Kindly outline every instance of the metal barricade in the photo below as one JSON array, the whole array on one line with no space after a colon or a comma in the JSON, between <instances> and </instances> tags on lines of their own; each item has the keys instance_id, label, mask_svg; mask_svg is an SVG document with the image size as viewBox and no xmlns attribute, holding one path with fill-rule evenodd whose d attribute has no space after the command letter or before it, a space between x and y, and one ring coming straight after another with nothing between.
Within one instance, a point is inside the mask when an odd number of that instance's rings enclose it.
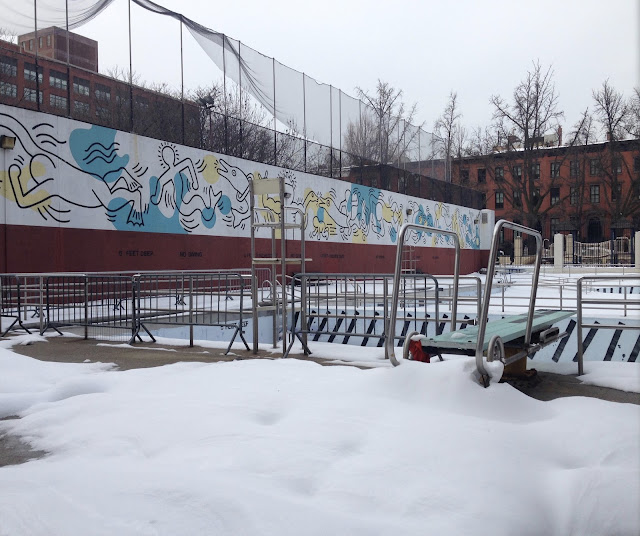
<instances>
[{"instance_id":1,"label":"metal barricade","mask_svg":"<svg viewBox=\"0 0 640 536\"><path fill-rule=\"evenodd\" d=\"M24 313L23 309L22 290L19 278L14 275L2 275L0 278L0 317L9 319L11 322L9 326L2 330L2 338L17 324L28 333L31 333L27 327L23 324L23 317Z\"/></svg>"},{"instance_id":2,"label":"metal barricade","mask_svg":"<svg viewBox=\"0 0 640 536\"><path fill-rule=\"evenodd\" d=\"M311 273L295 275L291 285L291 303L300 302L300 309L295 312L291 329L291 339L284 355L288 355L296 338L301 341L305 355L311 354L308 344L309 339L346 344L360 341L360 346L368 346L370 339L379 347L383 347L386 339L386 327L389 323L393 280L393 274L337 274ZM399 334L395 339L401 347L406 333L413 331L426 333L430 325L437 334L441 332L448 317L440 315L440 298L438 282L433 276L426 274L402 274L398 309L395 316Z\"/></svg>"},{"instance_id":3,"label":"metal barricade","mask_svg":"<svg viewBox=\"0 0 640 536\"><path fill-rule=\"evenodd\" d=\"M72 275L49 275L44 277L45 319L41 331L41 335L51 328L61 334L59 328L67 326L82 326L84 339L98 335L102 338L127 337L131 343L135 333L135 293L132 277L125 276L93 274L89 275L76 274Z\"/></svg>"},{"instance_id":4,"label":"metal barricade","mask_svg":"<svg viewBox=\"0 0 640 536\"><path fill-rule=\"evenodd\" d=\"M244 299L250 284L250 276L227 272L212 272L192 273L179 272L171 273L147 273L134 276L136 291L136 324L133 337L139 337L142 329L155 341L147 326L156 325L190 326L190 345L193 346L193 326L217 326L234 330L226 354L230 351L235 338L239 335L247 350L250 350L242 332L244 325Z\"/></svg>"}]
</instances>

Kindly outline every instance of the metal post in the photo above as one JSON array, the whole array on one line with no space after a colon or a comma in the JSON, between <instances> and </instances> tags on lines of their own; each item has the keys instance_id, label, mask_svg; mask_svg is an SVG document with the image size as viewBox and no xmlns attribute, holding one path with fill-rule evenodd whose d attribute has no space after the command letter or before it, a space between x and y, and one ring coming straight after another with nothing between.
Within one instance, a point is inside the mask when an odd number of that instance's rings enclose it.
<instances>
[{"instance_id":1,"label":"metal post","mask_svg":"<svg viewBox=\"0 0 640 536\"><path fill-rule=\"evenodd\" d=\"M273 313L272 320L272 347L277 348L277 315L278 311L277 298L277 266L274 261L271 265L271 289L272 309ZM271 230L271 258L275 260L277 256L276 251L276 230L274 226Z\"/></svg>"},{"instance_id":2,"label":"metal post","mask_svg":"<svg viewBox=\"0 0 640 536\"><path fill-rule=\"evenodd\" d=\"M282 308L282 327L283 349L283 355L286 350L287 324L287 307L286 284L286 256L287 252L286 243L286 230L285 223L286 217L285 204L286 200L285 195L285 183L284 178L280 178L279 185L279 193L281 209L280 212L280 235L281 249L281 274L282 280L281 284Z\"/></svg>"},{"instance_id":3,"label":"metal post","mask_svg":"<svg viewBox=\"0 0 640 536\"><path fill-rule=\"evenodd\" d=\"M234 156L244 157L243 133L242 104L242 80L241 47L241 43L242 42L238 41L238 53L239 75L239 123L240 153Z\"/></svg>"},{"instance_id":4,"label":"metal post","mask_svg":"<svg viewBox=\"0 0 640 536\"><path fill-rule=\"evenodd\" d=\"M190 334L190 347L193 347L194 343L194 334L193 311L193 276L189 276L189 312Z\"/></svg>"},{"instance_id":5,"label":"metal post","mask_svg":"<svg viewBox=\"0 0 640 536\"><path fill-rule=\"evenodd\" d=\"M306 74L302 73L303 91L303 132L304 154L304 172L308 171L307 170L307 140L306 117L306 94L305 79L305 75Z\"/></svg>"},{"instance_id":6,"label":"metal post","mask_svg":"<svg viewBox=\"0 0 640 536\"><path fill-rule=\"evenodd\" d=\"M343 177L342 176L342 134L341 121L342 117L341 104L341 97L343 91L339 90L339 132L340 141L339 142L339 178Z\"/></svg>"},{"instance_id":7,"label":"metal post","mask_svg":"<svg viewBox=\"0 0 640 536\"><path fill-rule=\"evenodd\" d=\"M84 339L87 340L88 338L88 315L89 317L88 310L89 307L88 302L88 279L85 275L84 284ZM75 313L73 316L75 317Z\"/></svg>"},{"instance_id":8,"label":"metal post","mask_svg":"<svg viewBox=\"0 0 640 536\"><path fill-rule=\"evenodd\" d=\"M251 288L252 310L252 328L253 330L252 335L253 353L258 354L258 323L259 321L257 307L258 309L258 296L257 273L256 266L254 260L256 257L255 234L255 218L254 213L255 197L252 178L249 182L250 194L250 214L251 236L251 258L252 262L251 267Z\"/></svg>"},{"instance_id":9,"label":"metal post","mask_svg":"<svg viewBox=\"0 0 640 536\"><path fill-rule=\"evenodd\" d=\"M68 0L65 0L65 9L66 31L66 60L67 68L67 116L70 117L71 115L71 82L70 59L70 46L69 25Z\"/></svg>"},{"instance_id":10,"label":"metal post","mask_svg":"<svg viewBox=\"0 0 640 536\"><path fill-rule=\"evenodd\" d=\"M329 167L330 167L329 174L330 177L333 178L333 118L332 95L332 85L329 86L330 90L329 98L330 112L329 116L330 122L330 145L329 150L330 148Z\"/></svg>"},{"instance_id":11,"label":"metal post","mask_svg":"<svg viewBox=\"0 0 640 536\"><path fill-rule=\"evenodd\" d=\"M129 82L130 104L130 131L134 131L134 115L133 92L132 63L132 51L131 8L131 0L128 0L128 28L129 50Z\"/></svg>"},{"instance_id":12,"label":"metal post","mask_svg":"<svg viewBox=\"0 0 640 536\"><path fill-rule=\"evenodd\" d=\"M185 144L185 112L184 89L184 74L183 51L183 17L184 16L180 15L180 54L181 76L181 119L182 139L182 143Z\"/></svg>"},{"instance_id":13,"label":"metal post","mask_svg":"<svg viewBox=\"0 0 640 536\"><path fill-rule=\"evenodd\" d=\"M274 166L277 166L277 136L276 113L276 85L275 64L275 60L276 59L272 58L273 80L273 117L274 139Z\"/></svg>"},{"instance_id":14,"label":"metal post","mask_svg":"<svg viewBox=\"0 0 640 536\"><path fill-rule=\"evenodd\" d=\"M228 115L227 106L226 73L226 58L225 49L226 35L223 34L222 42L223 44L223 76L224 110L224 149L226 154L230 153L229 152L228 143Z\"/></svg>"},{"instance_id":15,"label":"metal post","mask_svg":"<svg viewBox=\"0 0 640 536\"><path fill-rule=\"evenodd\" d=\"M38 50L39 46L38 40L37 17L37 0L34 0L34 30L35 52L36 78L36 97L37 111L41 111L40 102L40 93L39 70L39 54Z\"/></svg>"},{"instance_id":16,"label":"metal post","mask_svg":"<svg viewBox=\"0 0 640 536\"><path fill-rule=\"evenodd\" d=\"M583 367L583 354L582 311L582 282L583 278L579 278L577 282L577 294L576 298L577 302L577 340L578 350L577 354L578 360L578 375L583 375L584 372Z\"/></svg>"}]
</instances>

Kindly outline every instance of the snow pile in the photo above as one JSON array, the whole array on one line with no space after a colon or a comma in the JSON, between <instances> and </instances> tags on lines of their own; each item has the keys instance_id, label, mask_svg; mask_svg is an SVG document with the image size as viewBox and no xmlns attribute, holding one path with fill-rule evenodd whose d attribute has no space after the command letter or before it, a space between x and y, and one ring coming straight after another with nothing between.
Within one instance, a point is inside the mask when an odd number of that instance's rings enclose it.
<instances>
[{"instance_id":1,"label":"snow pile","mask_svg":"<svg viewBox=\"0 0 640 536\"><path fill-rule=\"evenodd\" d=\"M212 364L188 363L122 372L105 369L105 365L67 365L35 361L3 349L0 353L0 414L20 414L22 418L0 422L0 432L18 434L50 455L24 464L0 468L0 534L186 535L201 534L311 535L342 534L639 534L638 505L640 501L640 407L579 397L539 403L502 383L483 390L473 379L473 360L459 359L429 365L407 362L396 368L326 367L298 360L251 360Z\"/></svg>"}]
</instances>

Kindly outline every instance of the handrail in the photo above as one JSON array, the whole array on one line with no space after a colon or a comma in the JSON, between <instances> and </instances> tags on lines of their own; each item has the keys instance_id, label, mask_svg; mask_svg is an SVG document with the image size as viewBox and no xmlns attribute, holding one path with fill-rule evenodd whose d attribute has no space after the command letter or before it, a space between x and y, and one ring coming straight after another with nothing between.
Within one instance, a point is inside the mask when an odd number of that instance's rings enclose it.
<instances>
[{"instance_id":1,"label":"handrail","mask_svg":"<svg viewBox=\"0 0 640 536\"><path fill-rule=\"evenodd\" d=\"M402 226L398 236L398 245L396 251L396 259L394 275L391 308L387 336L385 342L385 351L386 355L394 366L398 366L401 362L396 358L394 349L395 327L399 294L402 263L402 250L406 233L410 230L418 230L424 232L430 232L452 237L455 245L454 278L451 327L452 332L456 329L456 323L459 275L460 243L458 235L454 232L421 225L414 223L407 223ZM438 300L438 284L437 279L433 278L436 284L436 300Z\"/></svg>"},{"instance_id":2,"label":"handrail","mask_svg":"<svg viewBox=\"0 0 640 536\"><path fill-rule=\"evenodd\" d=\"M496 267L496 260L499 249L500 232L504 227L533 236L536 240L536 257L532 282L524 345L528 347L531 341L532 327L535 310L535 304L542 257L542 237L540 231L518 224L504 220L500 220L495 224L492 240L488 263L481 313L478 322L479 327L475 357L477 370L483 378L487 378L489 375L484 365L483 357L485 333L491 294L492 283Z\"/></svg>"}]
</instances>

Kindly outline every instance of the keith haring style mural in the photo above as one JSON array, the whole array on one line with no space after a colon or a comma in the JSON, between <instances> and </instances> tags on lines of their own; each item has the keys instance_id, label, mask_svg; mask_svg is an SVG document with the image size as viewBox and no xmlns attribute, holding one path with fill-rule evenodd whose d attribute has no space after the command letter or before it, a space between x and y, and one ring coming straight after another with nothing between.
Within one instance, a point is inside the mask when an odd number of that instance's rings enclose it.
<instances>
[{"instance_id":1,"label":"keith haring style mural","mask_svg":"<svg viewBox=\"0 0 640 536\"><path fill-rule=\"evenodd\" d=\"M0 134L16 138L15 149L0 152L0 195L4 196L2 222L8 224L181 234L189 233L216 236L249 236L250 206L250 182L272 177L283 177L288 195L287 205L297 209L291 217L298 218L304 213L306 240L394 245L401 225L409 221L457 232L463 248L481 248L477 210L391 193L375 188L311 175L207 152L67 119L0 105ZM281 212L281 203L278 195L259 195L255 200L260 220L277 222ZM452 247L450 238L430 233L412 233L409 239L417 246Z\"/></svg>"}]
</instances>

